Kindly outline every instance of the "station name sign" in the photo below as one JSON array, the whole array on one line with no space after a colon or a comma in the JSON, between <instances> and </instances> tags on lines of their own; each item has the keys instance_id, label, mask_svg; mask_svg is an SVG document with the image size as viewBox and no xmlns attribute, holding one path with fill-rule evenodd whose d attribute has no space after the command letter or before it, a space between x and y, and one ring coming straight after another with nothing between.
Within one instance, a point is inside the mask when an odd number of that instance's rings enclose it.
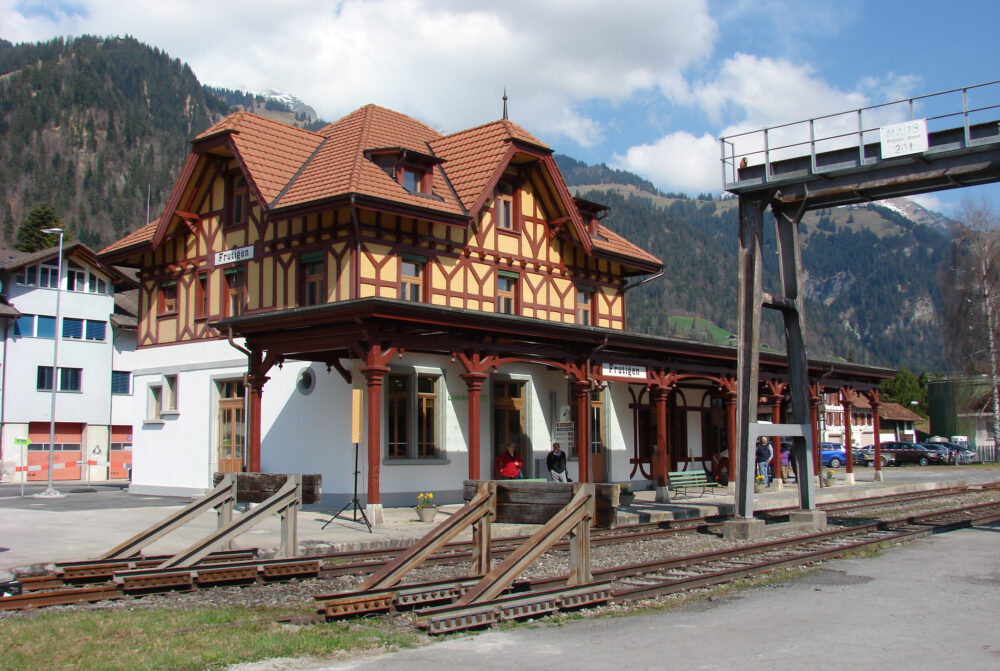
<instances>
[{"instance_id":1,"label":"station name sign","mask_svg":"<svg viewBox=\"0 0 1000 671\"><path fill-rule=\"evenodd\" d=\"M253 245L243 247L219 252L215 253L215 265L218 266L235 263L253 258L254 249Z\"/></svg>"},{"instance_id":2,"label":"station name sign","mask_svg":"<svg viewBox=\"0 0 1000 671\"><path fill-rule=\"evenodd\" d=\"M602 363L602 372L603 376L608 377L622 378L634 380L646 380L647 374L646 368L642 366L608 363Z\"/></svg>"},{"instance_id":3,"label":"station name sign","mask_svg":"<svg viewBox=\"0 0 1000 671\"><path fill-rule=\"evenodd\" d=\"M880 127L881 153L883 159L925 152L929 148L926 119L919 119L886 126Z\"/></svg>"}]
</instances>

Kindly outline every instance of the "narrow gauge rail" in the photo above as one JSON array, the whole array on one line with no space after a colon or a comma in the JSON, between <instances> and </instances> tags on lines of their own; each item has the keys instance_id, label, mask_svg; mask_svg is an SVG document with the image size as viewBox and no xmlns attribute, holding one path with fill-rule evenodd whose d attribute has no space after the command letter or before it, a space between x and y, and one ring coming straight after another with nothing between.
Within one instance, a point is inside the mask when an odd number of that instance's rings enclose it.
<instances>
[{"instance_id":1,"label":"narrow gauge rail","mask_svg":"<svg viewBox=\"0 0 1000 671\"><path fill-rule=\"evenodd\" d=\"M886 521L876 522L848 529L840 529L663 561L650 562L593 571L594 584L569 589L570 596L583 592L589 599L588 603L560 602L565 591L560 589L567 577L561 576L516 584L510 592L493 601L470 607L442 606L415 610L416 623L431 635L486 626L502 620L513 620L605 602L624 603L725 583L786 567L805 565L841 556L861 549L976 525L1000 521L1000 502L990 502ZM406 585L406 599L396 609L410 607L424 602L418 585ZM434 592L439 602L443 584L434 585Z\"/></svg>"},{"instance_id":2,"label":"narrow gauge rail","mask_svg":"<svg viewBox=\"0 0 1000 671\"><path fill-rule=\"evenodd\" d=\"M56 573L20 580L21 593L0 598L0 610L15 610L76 603L88 603L127 596L211 588L216 586L274 582L310 578L329 578L348 575L364 575L374 572L393 559L402 548L342 552L280 560L257 559L255 550L213 553L195 568L161 570L154 567L168 557L150 556L114 561L82 561L57 564ZM592 530L591 546L655 539L681 533L704 532L721 526L722 515L621 526L610 530ZM976 488L959 487L825 504L821 508L840 510L908 503L920 500L1000 488L1000 482ZM460 541L449 544L445 551L428 559L424 565L448 565L471 561L471 542ZM492 559L502 559L528 536L515 536L495 539ZM787 513L788 509L772 509L761 512L769 517ZM569 549L566 541L553 546L555 551ZM530 584L516 583L515 590L528 589ZM420 603L420 597L414 597L414 603Z\"/></svg>"}]
</instances>

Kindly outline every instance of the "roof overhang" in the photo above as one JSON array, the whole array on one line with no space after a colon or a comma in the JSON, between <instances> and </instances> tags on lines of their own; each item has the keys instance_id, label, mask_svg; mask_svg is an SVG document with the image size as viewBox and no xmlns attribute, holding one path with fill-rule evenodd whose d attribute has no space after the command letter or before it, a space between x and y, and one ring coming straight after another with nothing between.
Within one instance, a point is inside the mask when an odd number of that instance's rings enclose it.
<instances>
[{"instance_id":1,"label":"roof overhang","mask_svg":"<svg viewBox=\"0 0 1000 671\"><path fill-rule=\"evenodd\" d=\"M361 358L356 348L364 343L398 347L404 350L449 356L457 352L478 351L545 364L589 360L594 363L613 362L713 376L734 376L737 362L737 348L604 328L573 325L530 318L459 309L380 298L367 298L228 318L212 323L221 332L244 338L247 344L286 359L327 362L348 358ZM894 370L826 360L809 360L810 377L822 380L825 387L850 386L860 390L869 389L894 376ZM761 375L777 377L787 376L787 361L784 355L762 352L760 356Z\"/></svg>"}]
</instances>

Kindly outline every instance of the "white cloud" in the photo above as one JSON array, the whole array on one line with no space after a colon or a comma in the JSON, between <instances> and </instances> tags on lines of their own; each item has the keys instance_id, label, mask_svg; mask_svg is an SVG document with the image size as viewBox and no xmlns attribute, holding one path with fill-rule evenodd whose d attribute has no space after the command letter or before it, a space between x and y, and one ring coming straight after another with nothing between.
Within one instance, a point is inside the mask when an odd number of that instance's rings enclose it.
<instances>
[{"instance_id":1,"label":"white cloud","mask_svg":"<svg viewBox=\"0 0 1000 671\"><path fill-rule=\"evenodd\" d=\"M273 88L291 93L311 104L324 119L333 120L370 101L402 111L449 132L500 117L502 90L507 86L512 119L554 143L561 135L587 147L602 139L601 123L580 110L583 101L605 100L618 104L642 90L685 91L683 70L709 58L718 32L705 0L674 0L652 3L641 0L619 0L610 6L602 0L509 0L501 4L458 0L344 0L332 8L308 0L243 0L239 5L191 0L121 2L117 0L74 0L71 11L22 12L24 0L0 0L0 21L12 41L36 41L60 34L130 35L189 63L201 81L211 85L257 91Z\"/></svg>"},{"instance_id":2,"label":"white cloud","mask_svg":"<svg viewBox=\"0 0 1000 671\"><path fill-rule=\"evenodd\" d=\"M721 187L718 140L707 133L699 137L686 132L676 132L664 136L652 144L645 144L629 148L624 156L615 155L615 167L632 171L649 179L660 188L667 191L676 191L693 194L718 191Z\"/></svg>"}]
</instances>

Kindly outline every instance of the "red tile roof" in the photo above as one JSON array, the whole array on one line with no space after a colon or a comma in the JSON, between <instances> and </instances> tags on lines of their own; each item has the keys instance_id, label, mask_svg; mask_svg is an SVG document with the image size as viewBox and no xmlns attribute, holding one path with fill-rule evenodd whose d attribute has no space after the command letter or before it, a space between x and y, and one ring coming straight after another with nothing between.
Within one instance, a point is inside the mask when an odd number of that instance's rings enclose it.
<instances>
[{"instance_id":1,"label":"red tile roof","mask_svg":"<svg viewBox=\"0 0 1000 671\"><path fill-rule=\"evenodd\" d=\"M549 172L558 173L549 147L517 124L504 119L445 136L415 118L374 105L367 105L315 132L295 127L246 112L236 112L195 137L194 151L184 169L188 176L195 167L191 160L212 147L206 143L222 140L244 167L247 179L267 210L292 208L350 195L440 215L457 222L478 214L472 210L489 199L494 184L515 152L524 151L543 158ZM367 151L392 148L411 151L442 161L432 170L432 194L411 193L365 155ZM602 226L596 235L587 236L576 208L557 173L552 177L584 248L607 253L622 261L634 260L639 267L660 266L660 260ZM119 253L144 244L157 244L176 221L172 214L184 185L176 186L161 229L155 221L104 249L101 254Z\"/></svg>"},{"instance_id":2,"label":"red tile roof","mask_svg":"<svg viewBox=\"0 0 1000 671\"><path fill-rule=\"evenodd\" d=\"M148 243L153 238L160 220L156 219L123 238L113 243L99 252L99 255L104 255L113 252Z\"/></svg>"}]
</instances>

